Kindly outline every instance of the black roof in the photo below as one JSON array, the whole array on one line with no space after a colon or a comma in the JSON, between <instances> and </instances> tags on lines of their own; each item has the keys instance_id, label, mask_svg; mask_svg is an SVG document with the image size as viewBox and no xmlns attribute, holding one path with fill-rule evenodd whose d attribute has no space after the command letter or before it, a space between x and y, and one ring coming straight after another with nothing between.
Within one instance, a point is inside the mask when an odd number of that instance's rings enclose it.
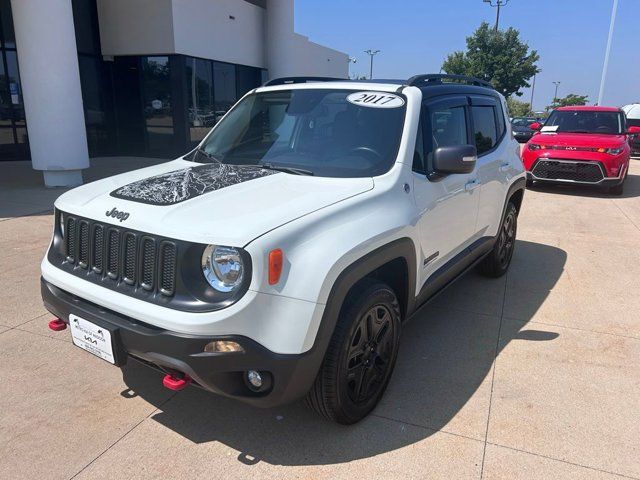
<instances>
[{"instance_id":1,"label":"black roof","mask_svg":"<svg viewBox=\"0 0 640 480\"><path fill-rule=\"evenodd\" d=\"M300 77L283 77L270 80L265 82L263 86L267 86L291 84L317 82L332 82L336 81L345 82L372 83L399 84L399 85L423 87L427 86L446 85L466 85L475 86L493 89L491 83L477 78L460 75L446 74L423 74L416 75L408 79L373 79L357 80L329 77L310 76Z\"/></svg>"},{"instance_id":2,"label":"black roof","mask_svg":"<svg viewBox=\"0 0 640 480\"><path fill-rule=\"evenodd\" d=\"M347 82L395 84L401 86L415 86L421 89L424 97L431 97L450 94L476 94L498 96L497 92L489 82L476 78L459 75L443 74L423 74L414 76L408 79L377 79L355 80L330 77L285 77L273 79L266 82L263 86L283 85L304 83L323 82Z\"/></svg>"}]
</instances>

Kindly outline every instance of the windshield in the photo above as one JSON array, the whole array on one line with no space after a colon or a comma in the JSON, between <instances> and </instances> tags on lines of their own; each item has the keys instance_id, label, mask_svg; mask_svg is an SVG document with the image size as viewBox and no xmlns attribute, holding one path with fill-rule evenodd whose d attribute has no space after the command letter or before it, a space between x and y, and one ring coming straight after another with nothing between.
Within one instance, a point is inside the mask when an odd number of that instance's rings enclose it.
<instances>
[{"instance_id":1,"label":"windshield","mask_svg":"<svg viewBox=\"0 0 640 480\"><path fill-rule=\"evenodd\" d=\"M557 127L556 132L578 133L601 134L619 134L623 133L623 118L621 112L603 111L563 111L555 110L551 114L545 124L545 128L552 127Z\"/></svg>"},{"instance_id":2,"label":"windshield","mask_svg":"<svg viewBox=\"0 0 640 480\"><path fill-rule=\"evenodd\" d=\"M511 121L513 126L518 126L527 127L536 122L537 120L534 118L515 118Z\"/></svg>"},{"instance_id":3,"label":"windshield","mask_svg":"<svg viewBox=\"0 0 640 480\"><path fill-rule=\"evenodd\" d=\"M236 105L213 130L200 147L202 154L195 157L199 161L218 161L226 164L243 165L263 165L273 168L288 169L320 176L337 177L360 177L380 175L388 171L395 161L402 132L405 112L405 100L398 95L381 92L366 92L385 97L378 103L391 102L386 106L374 106L357 103L360 98L355 93L366 94L349 90L321 89L296 89L252 94Z\"/></svg>"}]
</instances>

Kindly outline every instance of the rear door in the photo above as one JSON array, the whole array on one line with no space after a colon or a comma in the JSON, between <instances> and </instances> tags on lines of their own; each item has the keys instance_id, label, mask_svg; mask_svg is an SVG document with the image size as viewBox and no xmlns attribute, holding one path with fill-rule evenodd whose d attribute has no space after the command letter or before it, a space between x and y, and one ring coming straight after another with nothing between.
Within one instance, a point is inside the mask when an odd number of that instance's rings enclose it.
<instances>
[{"instance_id":1,"label":"rear door","mask_svg":"<svg viewBox=\"0 0 640 480\"><path fill-rule=\"evenodd\" d=\"M452 96L428 101L423 107L421 118L421 130L416 151L416 157L414 161L414 187L415 199L420 213L419 227L423 257L421 279L423 283L439 268L465 249L470 244L475 229L479 198L477 171L466 174L452 174L441 176L436 175L432 167L433 152L440 146L473 144L468 106L470 102L466 96ZM418 152L420 146L424 149Z\"/></svg>"},{"instance_id":2,"label":"rear door","mask_svg":"<svg viewBox=\"0 0 640 480\"><path fill-rule=\"evenodd\" d=\"M495 236L502 212L506 195L507 177L511 170L509 159L513 157L513 152L506 137L506 126L502 106L497 98L490 96L478 95L470 97L470 108L473 137L478 154L478 158L476 166L478 179L481 184L476 232L477 237Z\"/></svg>"}]
</instances>

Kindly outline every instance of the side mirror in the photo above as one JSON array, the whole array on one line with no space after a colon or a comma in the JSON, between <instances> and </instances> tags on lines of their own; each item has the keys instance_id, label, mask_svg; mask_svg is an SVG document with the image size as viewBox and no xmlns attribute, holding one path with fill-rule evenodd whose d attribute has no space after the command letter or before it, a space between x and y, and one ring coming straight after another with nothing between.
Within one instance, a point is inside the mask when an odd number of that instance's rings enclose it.
<instances>
[{"instance_id":1,"label":"side mirror","mask_svg":"<svg viewBox=\"0 0 640 480\"><path fill-rule=\"evenodd\" d=\"M634 135L640 134L640 126L630 126L629 128L628 126L627 134Z\"/></svg>"},{"instance_id":2,"label":"side mirror","mask_svg":"<svg viewBox=\"0 0 640 480\"><path fill-rule=\"evenodd\" d=\"M537 131L541 129L542 128L542 124L538 122L533 122L535 123L530 124L529 128L532 130Z\"/></svg>"},{"instance_id":3,"label":"side mirror","mask_svg":"<svg viewBox=\"0 0 640 480\"><path fill-rule=\"evenodd\" d=\"M477 158L477 150L475 146L471 145L451 145L437 148L434 153L433 160L433 167L436 172L441 174L460 173L469 173L474 170Z\"/></svg>"}]
</instances>

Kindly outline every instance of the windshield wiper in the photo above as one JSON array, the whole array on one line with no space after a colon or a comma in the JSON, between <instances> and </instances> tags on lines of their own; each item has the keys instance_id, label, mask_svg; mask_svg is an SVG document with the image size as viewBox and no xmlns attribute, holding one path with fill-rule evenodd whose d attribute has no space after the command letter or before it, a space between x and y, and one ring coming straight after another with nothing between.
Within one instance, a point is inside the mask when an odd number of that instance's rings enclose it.
<instances>
[{"instance_id":1,"label":"windshield wiper","mask_svg":"<svg viewBox=\"0 0 640 480\"><path fill-rule=\"evenodd\" d=\"M214 161L217 163L222 163L221 161L212 154L208 152L201 148L198 148L196 152L204 156L209 159Z\"/></svg>"},{"instance_id":2,"label":"windshield wiper","mask_svg":"<svg viewBox=\"0 0 640 480\"><path fill-rule=\"evenodd\" d=\"M313 176L314 174L312 171L304 169L294 167L290 167L281 165L277 165L269 163L263 163L254 165L260 168L288 173L292 174L301 175Z\"/></svg>"}]
</instances>

